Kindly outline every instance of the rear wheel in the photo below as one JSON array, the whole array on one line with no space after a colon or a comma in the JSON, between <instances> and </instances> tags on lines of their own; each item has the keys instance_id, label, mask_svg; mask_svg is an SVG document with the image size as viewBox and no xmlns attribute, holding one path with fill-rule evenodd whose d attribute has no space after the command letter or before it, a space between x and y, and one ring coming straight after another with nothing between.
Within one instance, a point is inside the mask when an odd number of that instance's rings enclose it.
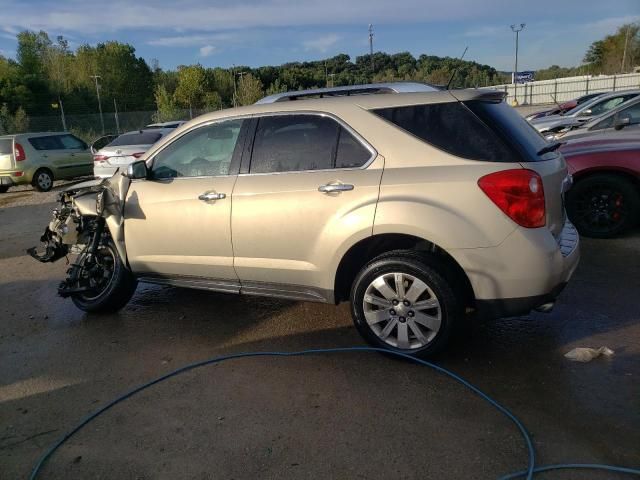
<instances>
[{"instance_id":1,"label":"rear wheel","mask_svg":"<svg viewBox=\"0 0 640 480\"><path fill-rule=\"evenodd\" d=\"M627 230L637 223L640 212L640 194L637 188L628 180L620 176L609 174L597 174L578 181L567 194L567 210L569 217L581 234L588 237L601 238L609 238L620 234Z\"/></svg>"},{"instance_id":2,"label":"rear wheel","mask_svg":"<svg viewBox=\"0 0 640 480\"><path fill-rule=\"evenodd\" d=\"M33 177L32 184L38 191L42 192L46 192L50 191L53 186L53 180L54 182L53 174L50 170L42 168L36 171Z\"/></svg>"},{"instance_id":3,"label":"rear wheel","mask_svg":"<svg viewBox=\"0 0 640 480\"><path fill-rule=\"evenodd\" d=\"M70 272L70 283L83 291L71 295L73 303L82 310L89 312L114 312L125 306L134 293L137 286L137 282L134 276L124 265L111 240L107 245L100 245L93 261L89 263L87 254L80 255Z\"/></svg>"},{"instance_id":4,"label":"rear wheel","mask_svg":"<svg viewBox=\"0 0 640 480\"><path fill-rule=\"evenodd\" d=\"M354 281L351 293L351 305L354 322L361 335L372 345L414 356L426 357L442 350L446 345L455 327L460 321L463 315L462 303L456 297L452 285L441 272L437 262L430 262L428 257L409 252L398 251L378 257L363 268Z\"/></svg>"}]
</instances>

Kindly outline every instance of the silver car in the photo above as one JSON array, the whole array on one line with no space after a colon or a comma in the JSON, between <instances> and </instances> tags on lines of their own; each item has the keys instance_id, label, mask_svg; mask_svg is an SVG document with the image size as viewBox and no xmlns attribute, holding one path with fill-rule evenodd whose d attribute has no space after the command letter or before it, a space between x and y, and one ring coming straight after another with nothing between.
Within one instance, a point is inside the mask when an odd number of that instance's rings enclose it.
<instances>
[{"instance_id":1,"label":"silver car","mask_svg":"<svg viewBox=\"0 0 640 480\"><path fill-rule=\"evenodd\" d=\"M602 95L597 97L590 101L578 106L562 115L555 115L532 120L530 123L540 132L544 134L549 133L554 133L570 127L576 126L585 123L598 116L606 113L623 103L640 95L640 90L625 90Z\"/></svg>"},{"instance_id":2,"label":"silver car","mask_svg":"<svg viewBox=\"0 0 640 480\"><path fill-rule=\"evenodd\" d=\"M107 178L112 176L119 168L126 169L126 166L140 158L149 148L164 136L176 130L173 128L153 128L128 132L121 135L104 147L96 152L93 157L94 163L93 171L95 177L102 178Z\"/></svg>"},{"instance_id":3,"label":"silver car","mask_svg":"<svg viewBox=\"0 0 640 480\"><path fill-rule=\"evenodd\" d=\"M640 96L637 97L622 104L608 113L600 116L582 125L578 128L570 129L564 133L560 132L554 135L552 139L572 140L589 136L596 136L621 137L636 136L640 139Z\"/></svg>"}]
</instances>

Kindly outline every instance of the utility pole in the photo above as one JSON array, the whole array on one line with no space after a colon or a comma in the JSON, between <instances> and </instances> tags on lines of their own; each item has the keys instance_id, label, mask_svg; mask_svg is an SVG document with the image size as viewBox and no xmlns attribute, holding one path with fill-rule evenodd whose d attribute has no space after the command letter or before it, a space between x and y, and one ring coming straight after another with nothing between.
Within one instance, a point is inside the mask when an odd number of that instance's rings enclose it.
<instances>
[{"instance_id":1,"label":"utility pole","mask_svg":"<svg viewBox=\"0 0 640 480\"><path fill-rule=\"evenodd\" d=\"M328 72L326 60L325 60L324 64L325 70L325 86L327 89L329 85L328 82Z\"/></svg>"},{"instance_id":2,"label":"utility pole","mask_svg":"<svg viewBox=\"0 0 640 480\"><path fill-rule=\"evenodd\" d=\"M118 112L117 105L115 97L114 98L113 100L114 104L114 114L116 125L116 129L118 134L120 134L120 130Z\"/></svg>"},{"instance_id":3,"label":"utility pole","mask_svg":"<svg viewBox=\"0 0 640 480\"><path fill-rule=\"evenodd\" d=\"M97 97L99 109L101 124L102 132L103 136L105 134L105 130L103 114L101 104L100 91L100 87L98 81L98 79L102 77L98 75L93 75L89 78L93 78L95 82Z\"/></svg>"},{"instance_id":4,"label":"utility pole","mask_svg":"<svg viewBox=\"0 0 640 480\"><path fill-rule=\"evenodd\" d=\"M241 72L236 72L236 75L240 77L240 80L239 80L241 87L242 85L243 79L243 75L247 73L246 71L239 71ZM234 78L234 85L235 83L235 76Z\"/></svg>"},{"instance_id":5,"label":"utility pole","mask_svg":"<svg viewBox=\"0 0 640 480\"><path fill-rule=\"evenodd\" d=\"M63 131L67 131L66 121L64 111L63 104L61 99L59 96L58 101L60 108L61 114L61 118L63 129Z\"/></svg>"},{"instance_id":6,"label":"utility pole","mask_svg":"<svg viewBox=\"0 0 640 480\"><path fill-rule=\"evenodd\" d=\"M233 85L234 89L233 100L233 106L236 107L237 105L237 94L236 79L235 68L235 64L232 64L232 69Z\"/></svg>"},{"instance_id":7,"label":"utility pole","mask_svg":"<svg viewBox=\"0 0 640 480\"><path fill-rule=\"evenodd\" d=\"M329 77L331 77L331 87L333 88L335 86L335 82L334 78L336 74L335 73L331 73L330 75L329 73Z\"/></svg>"},{"instance_id":8,"label":"utility pole","mask_svg":"<svg viewBox=\"0 0 640 480\"><path fill-rule=\"evenodd\" d=\"M518 58L519 36L519 32L525 28L526 24L522 23L519 26L513 25L510 26L511 30L516 34L515 49L515 63L513 75L514 93L514 104L516 105L518 104L517 99L517 85L518 63Z\"/></svg>"},{"instance_id":9,"label":"utility pole","mask_svg":"<svg viewBox=\"0 0 640 480\"><path fill-rule=\"evenodd\" d=\"M627 49L630 31L631 26L629 25L626 32L625 41L623 52L622 62L621 67L621 73L625 73L625 67L626 61Z\"/></svg>"},{"instance_id":10,"label":"utility pole","mask_svg":"<svg viewBox=\"0 0 640 480\"><path fill-rule=\"evenodd\" d=\"M373 76L374 72L374 68L373 47L373 39L374 35L373 30L373 25L369 23L369 29L368 27L369 33L369 38L370 54L371 68L372 78Z\"/></svg>"}]
</instances>

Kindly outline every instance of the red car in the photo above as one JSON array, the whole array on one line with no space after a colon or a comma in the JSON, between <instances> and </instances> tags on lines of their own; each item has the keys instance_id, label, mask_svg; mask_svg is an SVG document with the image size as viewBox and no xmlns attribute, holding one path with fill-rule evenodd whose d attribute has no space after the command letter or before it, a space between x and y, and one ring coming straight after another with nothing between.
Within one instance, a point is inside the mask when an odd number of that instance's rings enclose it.
<instances>
[{"instance_id":1,"label":"red car","mask_svg":"<svg viewBox=\"0 0 640 480\"><path fill-rule=\"evenodd\" d=\"M640 137L628 137L585 139L565 144L560 149L567 161L569 172L573 175L574 185L566 194L566 205L568 216L582 235L597 238L609 238L620 234L635 226L640 218Z\"/></svg>"}]
</instances>

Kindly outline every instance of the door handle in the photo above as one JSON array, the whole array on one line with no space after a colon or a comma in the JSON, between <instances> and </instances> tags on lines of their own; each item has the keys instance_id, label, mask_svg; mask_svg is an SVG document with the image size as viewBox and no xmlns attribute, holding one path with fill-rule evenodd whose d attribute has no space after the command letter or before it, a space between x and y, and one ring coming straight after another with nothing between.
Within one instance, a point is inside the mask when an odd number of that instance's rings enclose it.
<instances>
[{"instance_id":1,"label":"door handle","mask_svg":"<svg viewBox=\"0 0 640 480\"><path fill-rule=\"evenodd\" d=\"M198 197L199 200L205 201L220 200L226 198L226 194L222 193L211 192L207 192L200 195Z\"/></svg>"},{"instance_id":2,"label":"door handle","mask_svg":"<svg viewBox=\"0 0 640 480\"><path fill-rule=\"evenodd\" d=\"M350 184L336 183L331 183L323 185L318 187L318 191L324 193L330 193L346 191L350 191L354 189L354 185Z\"/></svg>"}]
</instances>

